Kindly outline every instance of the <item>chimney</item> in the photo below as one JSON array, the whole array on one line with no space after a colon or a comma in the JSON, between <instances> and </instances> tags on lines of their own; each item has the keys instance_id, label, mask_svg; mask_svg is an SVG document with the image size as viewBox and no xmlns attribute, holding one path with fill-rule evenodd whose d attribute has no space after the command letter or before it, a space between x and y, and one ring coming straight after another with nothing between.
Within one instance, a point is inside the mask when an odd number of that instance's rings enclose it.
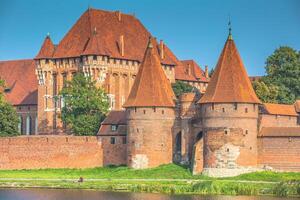
<instances>
[{"instance_id":1,"label":"chimney","mask_svg":"<svg viewBox=\"0 0 300 200\"><path fill-rule=\"evenodd\" d=\"M118 21L121 21L121 12L120 11L116 11L117 17L118 17Z\"/></svg>"},{"instance_id":2,"label":"chimney","mask_svg":"<svg viewBox=\"0 0 300 200\"><path fill-rule=\"evenodd\" d=\"M160 55L161 59L164 59L164 44L163 40L160 40Z\"/></svg>"},{"instance_id":3,"label":"chimney","mask_svg":"<svg viewBox=\"0 0 300 200\"><path fill-rule=\"evenodd\" d=\"M206 64L205 69L205 77L208 78L209 78L208 66Z\"/></svg>"},{"instance_id":4,"label":"chimney","mask_svg":"<svg viewBox=\"0 0 300 200\"><path fill-rule=\"evenodd\" d=\"M120 38L120 53L123 58L124 55L124 35L121 35Z\"/></svg>"}]
</instances>

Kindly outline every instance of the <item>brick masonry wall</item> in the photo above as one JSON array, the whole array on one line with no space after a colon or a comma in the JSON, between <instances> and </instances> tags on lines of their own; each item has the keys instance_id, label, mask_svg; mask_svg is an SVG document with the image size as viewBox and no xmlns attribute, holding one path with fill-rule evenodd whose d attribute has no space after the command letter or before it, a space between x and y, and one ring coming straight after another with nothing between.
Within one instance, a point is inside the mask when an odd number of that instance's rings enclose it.
<instances>
[{"instance_id":1,"label":"brick masonry wall","mask_svg":"<svg viewBox=\"0 0 300 200\"><path fill-rule=\"evenodd\" d=\"M260 117L260 128L265 127L295 127L300 126L298 123L297 125L297 117L295 116L285 116L277 115L261 114Z\"/></svg>"},{"instance_id":2,"label":"brick masonry wall","mask_svg":"<svg viewBox=\"0 0 300 200\"><path fill-rule=\"evenodd\" d=\"M111 165L126 165L127 163L127 144L125 143L124 145L124 138L126 142L126 134L125 136L99 136L101 137L101 141L103 145L103 164L104 166ZM115 144L111 144L111 138L115 138Z\"/></svg>"},{"instance_id":3,"label":"brick masonry wall","mask_svg":"<svg viewBox=\"0 0 300 200\"><path fill-rule=\"evenodd\" d=\"M193 155L192 165L193 169L192 170L193 174L200 174L203 170L203 139L202 137L199 141L198 140L194 146Z\"/></svg>"},{"instance_id":4,"label":"brick masonry wall","mask_svg":"<svg viewBox=\"0 0 300 200\"><path fill-rule=\"evenodd\" d=\"M259 137L258 140L258 164L262 166L269 166L279 170L292 171L300 171L300 137Z\"/></svg>"},{"instance_id":5,"label":"brick masonry wall","mask_svg":"<svg viewBox=\"0 0 300 200\"><path fill-rule=\"evenodd\" d=\"M238 103L236 109L234 104L226 103L222 104L204 104L201 106L201 110L204 133L204 164L206 168L235 168L253 166L257 166L257 132L258 110L258 106L254 104L244 104Z\"/></svg>"},{"instance_id":6,"label":"brick masonry wall","mask_svg":"<svg viewBox=\"0 0 300 200\"><path fill-rule=\"evenodd\" d=\"M88 137L62 136L32 136L28 137L24 136L19 136L21 137L0 138L0 169L29 169L52 168L90 168L103 166L103 152L102 145L98 138L92 136Z\"/></svg>"},{"instance_id":7,"label":"brick masonry wall","mask_svg":"<svg viewBox=\"0 0 300 200\"><path fill-rule=\"evenodd\" d=\"M171 108L152 108L133 108L127 110L128 128L128 144L127 148L128 156L128 166L135 168L146 168L155 167L163 164L167 164L172 162L172 136L173 130L175 123L175 110Z\"/></svg>"}]
</instances>

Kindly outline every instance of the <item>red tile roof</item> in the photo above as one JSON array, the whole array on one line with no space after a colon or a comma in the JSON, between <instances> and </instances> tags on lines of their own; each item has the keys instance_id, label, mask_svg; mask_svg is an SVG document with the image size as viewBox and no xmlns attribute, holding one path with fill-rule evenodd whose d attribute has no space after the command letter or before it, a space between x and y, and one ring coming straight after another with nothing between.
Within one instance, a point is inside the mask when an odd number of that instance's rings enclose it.
<instances>
[{"instance_id":1,"label":"red tile roof","mask_svg":"<svg viewBox=\"0 0 300 200\"><path fill-rule=\"evenodd\" d=\"M241 103L261 103L254 91L252 87L251 83L244 66L241 58L234 42L231 38L228 38L221 54L214 72L204 96L200 99L199 103L230 103L234 102Z\"/></svg>"},{"instance_id":2,"label":"red tile roof","mask_svg":"<svg viewBox=\"0 0 300 200\"><path fill-rule=\"evenodd\" d=\"M155 39L150 38L148 46L146 50L144 58L140 66L135 80L131 90L128 98L123 107L154 107L152 106L161 107L175 107L174 100L175 96L171 87L170 81L168 80L162 67L160 62L157 48L155 48L157 45Z\"/></svg>"},{"instance_id":3,"label":"red tile roof","mask_svg":"<svg viewBox=\"0 0 300 200\"><path fill-rule=\"evenodd\" d=\"M7 101L14 105L37 105L37 90L38 84L37 79L35 73L35 61L29 59L27 60L20 60L4 61L0 61L0 78L5 80L5 84L10 91L5 93L5 97Z\"/></svg>"},{"instance_id":4,"label":"red tile roof","mask_svg":"<svg viewBox=\"0 0 300 200\"><path fill-rule=\"evenodd\" d=\"M87 46L84 51L82 55L97 55L100 50L99 45L98 47L99 43L97 37L97 33L95 32L91 37L91 38L88 42Z\"/></svg>"},{"instance_id":5,"label":"red tile roof","mask_svg":"<svg viewBox=\"0 0 300 200\"><path fill-rule=\"evenodd\" d=\"M268 114L277 115L281 115L294 116L298 116L297 111L296 113L295 105L276 104L270 103L264 103L263 106Z\"/></svg>"},{"instance_id":6,"label":"red tile roof","mask_svg":"<svg viewBox=\"0 0 300 200\"><path fill-rule=\"evenodd\" d=\"M258 136L261 137L300 137L300 127L263 127L259 133Z\"/></svg>"},{"instance_id":7,"label":"red tile roof","mask_svg":"<svg viewBox=\"0 0 300 200\"><path fill-rule=\"evenodd\" d=\"M177 80L190 80L204 82L209 82L209 78L207 78L205 77L205 73L197 63L193 60L181 60L182 65L183 64L181 68L180 66L175 68L175 76Z\"/></svg>"},{"instance_id":8,"label":"red tile roof","mask_svg":"<svg viewBox=\"0 0 300 200\"><path fill-rule=\"evenodd\" d=\"M55 50L55 47L51 40L50 36L47 36L44 41L42 46L38 54L35 58L35 59L52 58L53 54Z\"/></svg>"},{"instance_id":9,"label":"red tile roof","mask_svg":"<svg viewBox=\"0 0 300 200\"><path fill-rule=\"evenodd\" d=\"M93 51L99 55L106 55L115 58L120 58L132 60L142 61L145 50L147 45L148 39L151 35L138 19L131 15L125 14L118 12L113 12L94 9L89 9L83 14L65 36L58 45L53 56L54 58L77 57L83 54L87 47L87 45L91 40L94 30L97 29L97 41L94 42L98 44L98 51ZM165 46L165 58L161 60L162 63L167 64L176 65L172 54L169 49ZM120 46L120 37L122 34L124 38L124 56L121 55Z\"/></svg>"},{"instance_id":10,"label":"red tile roof","mask_svg":"<svg viewBox=\"0 0 300 200\"><path fill-rule=\"evenodd\" d=\"M294 103L296 111L296 112L300 113L300 100L296 100L295 105Z\"/></svg>"},{"instance_id":11,"label":"red tile roof","mask_svg":"<svg viewBox=\"0 0 300 200\"><path fill-rule=\"evenodd\" d=\"M125 125L127 124L126 117L126 111L111 111L104 120L101 124L104 125Z\"/></svg>"}]
</instances>

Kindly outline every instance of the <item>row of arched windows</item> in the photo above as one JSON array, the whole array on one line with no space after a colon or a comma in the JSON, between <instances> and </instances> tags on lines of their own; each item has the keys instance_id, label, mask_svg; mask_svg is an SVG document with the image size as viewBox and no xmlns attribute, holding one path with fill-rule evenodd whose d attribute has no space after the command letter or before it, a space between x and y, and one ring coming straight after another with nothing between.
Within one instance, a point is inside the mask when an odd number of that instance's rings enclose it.
<instances>
[{"instance_id":1,"label":"row of arched windows","mask_svg":"<svg viewBox=\"0 0 300 200\"><path fill-rule=\"evenodd\" d=\"M34 117L28 115L26 116L19 116L19 120L18 129L20 134L25 135L32 135L37 133L38 124L37 117L33 118Z\"/></svg>"}]
</instances>

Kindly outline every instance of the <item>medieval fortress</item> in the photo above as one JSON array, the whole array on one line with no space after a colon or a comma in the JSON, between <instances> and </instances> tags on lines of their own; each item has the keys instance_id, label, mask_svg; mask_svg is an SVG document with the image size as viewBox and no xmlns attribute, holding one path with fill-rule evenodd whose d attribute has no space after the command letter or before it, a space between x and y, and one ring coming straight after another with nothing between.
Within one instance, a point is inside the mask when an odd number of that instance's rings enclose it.
<instances>
[{"instance_id":1,"label":"medieval fortress","mask_svg":"<svg viewBox=\"0 0 300 200\"><path fill-rule=\"evenodd\" d=\"M0 138L0 169L65 168L82 168L124 164L137 169L149 168L174 162L190 165L194 174L203 173L212 176L231 176L254 171L268 169L291 171L300 171L300 100L291 105L261 103L255 93L231 34L230 32L216 66L213 76L209 78L207 66L204 71L192 60L179 60L162 40L158 42L135 16L124 14L118 11L112 12L89 8L79 19L58 45L54 45L48 34L39 52L33 60L0 61L0 77L6 81L7 88L4 90L6 99L14 105L20 118L19 131L25 136ZM67 81L79 70L87 76L91 76L99 87L103 87L108 94L111 111L102 123L97 136L81 137L71 136L66 127L60 120L60 111L65 101L59 96L59 92ZM171 86L175 81L182 81L197 88L198 93L187 93L176 99Z\"/></svg>"}]
</instances>

